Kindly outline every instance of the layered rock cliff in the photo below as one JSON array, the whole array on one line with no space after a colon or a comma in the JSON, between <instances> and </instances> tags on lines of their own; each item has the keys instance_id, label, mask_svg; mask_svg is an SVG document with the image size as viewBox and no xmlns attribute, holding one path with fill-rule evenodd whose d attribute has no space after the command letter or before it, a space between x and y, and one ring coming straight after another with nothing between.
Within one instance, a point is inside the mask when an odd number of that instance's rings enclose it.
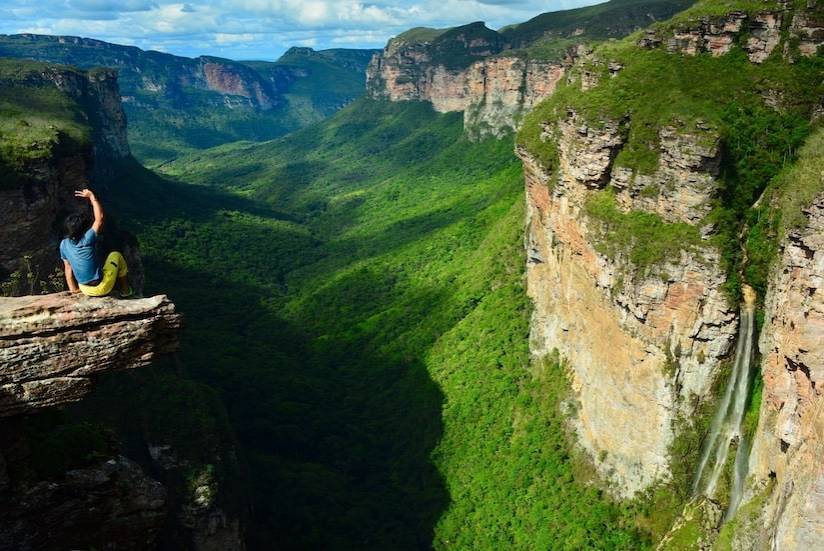
<instances>
[{"instance_id":1,"label":"layered rock cliff","mask_svg":"<svg viewBox=\"0 0 824 551\"><path fill-rule=\"evenodd\" d=\"M824 20L817 2L813 0L807 1L801 9L791 10L792 4L791 0L764 3L763 8L749 13L744 11L731 11L725 14L712 16L706 15L685 19L682 23L663 29L650 29L638 43L643 47L656 47L663 43L669 52L693 56L705 51L715 57L726 54L739 45L746 53L750 61L756 63L763 63L783 41L782 54L786 57L793 55L814 56L824 38Z\"/></svg>"},{"instance_id":2,"label":"layered rock cliff","mask_svg":"<svg viewBox=\"0 0 824 551\"><path fill-rule=\"evenodd\" d=\"M79 400L91 390L91 377L97 373L120 369L129 369L148 365L157 354L168 353L176 349L181 316L175 312L174 305L164 296L125 301L108 298L90 298L68 293L61 294L0 298L0 379L0 418Z\"/></svg>"},{"instance_id":3,"label":"layered rock cliff","mask_svg":"<svg viewBox=\"0 0 824 551\"><path fill-rule=\"evenodd\" d=\"M276 85L241 63L226 59L206 56L187 58L154 51L145 51L132 46L123 46L92 39L70 36L53 36L32 34L0 35L0 54L13 57L26 57L51 63L64 63L87 69L93 66L103 66L120 71L126 98L132 102L142 92L156 93L175 101L185 99L187 87L217 93L213 100L217 107L225 101L231 101L239 106L240 102L257 109L269 109L283 101ZM225 100L219 96L231 96Z\"/></svg>"},{"instance_id":4,"label":"layered rock cliff","mask_svg":"<svg viewBox=\"0 0 824 551\"><path fill-rule=\"evenodd\" d=\"M764 390L759 425L751 456L750 473L757 481L750 493L755 494L774 485L762 512L768 531L760 536L760 546L775 549L817 548L824 540L824 466L821 461L824 451L824 398L820 387L824 374L824 195L820 195L806 211L808 220L805 226L789 233L767 295L764 326L759 343Z\"/></svg>"},{"instance_id":5,"label":"layered rock cliff","mask_svg":"<svg viewBox=\"0 0 824 551\"><path fill-rule=\"evenodd\" d=\"M610 187L622 209L658 213L662 218L693 225L706 210L716 182L718 147L691 148L702 137L662 128L662 153L657 171L633 184L642 188L644 180L669 182L673 185L650 198L628 184L626 170L612 164L622 144L617 122L608 122L600 128L589 126L572 113L544 132L556 138L559 152L558 171L551 174L522 147L517 151L523 161L527 190L528 220L527 290L535 305L531 327L531 350L538 357L556 348L572 367L572 384L579 404L575 424L580 443L590 454L603 478L613 481L615 493L627 497L669 476L669 454L679 418L689 414L695 396L706 396L721 363L729 351L736 329L736 311L729 307L720 287L725 279L716 250L701 243L662 261L657 269L641 271L626 254L610 255L601 246L605 223L589 213L588 202Z\"/></svg>"},{"instance_id":6,"label":"layered rock cliff","mask_svg":"<svg viewBox=\"0 0 824 551\"><path fill-rule=\"evenodd\" d=\"M719 16L701 15L708 5L704 2L692 16L689 12L620 46L597 49L570 70L555 96L530 116L517 153L523 159L528 205L528 292L534 303L531 348L536 357L557 349L569 362L577 404L573 423L580 443L613 493L625 497L671 478L672 446L685 426L692 425L701 403L709 403L733 350L738 322L737 309L723 289L730 275L722 260L716 214L720 202L729 201L730 172L722 173L722 164L735 162L724 140L724 99L705 97L690 79L711 78L710 61L687 61L691 57L718 58L719 70L750 72L776 54L780 64L814 67L799 61L820 46L798 46L805 40L822 41L815 27L817 7L765 4L765 9L733 12ZM796 109L803 118L814 113L819 100L813 85L791 100L783 93L800 81L788 73L770 81L771 90L751 89L747 81L727 83L744 88L758 110ZM796 31L790 21L805 21L805 31ZM654 111L645 111L650 102L657 102ZM740 48L746 58L731 55ZM671 70L678 78L661 77Z\"/></svg>"},{"instance_id":7,"label":"layered rock cliff","mask_svg":"<svg viewBox=\"0 0 824 551\"><path fill-rule=\"evenodd\" d=\"M84 122L89 125L91 133L92 159L92 177L98 179L111 177L111 165L115 162L128 158L131 154L127 137L126 117L123 110L116 71L104 69L97 69L86 72L73 70L57 66L45 66L39 71L28 75L24 85L38 87L51 84L77 103L84 113Z\"/></svg>"},{"instance_id":8,"label":"layered rock cliff","mask_svg":"<svg viewBox=\"0 0 824 551\"><path fill-rule=\"evenodd\" d=\"M490 57L474 62L467 68L451 68L443 64L433 63L433 54L424 46L391 40L381 56L377 53L367 69L367 89L371 97L400 101L414 100L430 102L437 112L464 111L465 127L470 134L479 137L487 135L500 136L517 128L523 114L552 93L563 75L565 67L571 63L571 58L564 62L523 59L516 57ZM464 41L483 49L473 55L486 57L500 50L500 46L480 38L467 41L465 35L457 35Z\"/></svg>"},{"instance_id":9,"label":"layered rock cliff","mask_svg":"<svg viewBox=\"0 0 824 551\"><path fill-rule=\"evenodd\" d=\"M493 31L480 22L445 30L419 28L413 29L390 40L382 52L375 55L367 68L367 94L374 98L395 101L429 101L437 112L464 111L464 124L470 137L500 136L519 128L523 116L542 100L552 94L567 69L586 49L582 44L607 38L624 36L653 21L666 18L689 5L691 1L637 3L631 7L621 0L614 0L593 8L583 8L540 15L527 22Z\"/></svg>"}]
</instances>

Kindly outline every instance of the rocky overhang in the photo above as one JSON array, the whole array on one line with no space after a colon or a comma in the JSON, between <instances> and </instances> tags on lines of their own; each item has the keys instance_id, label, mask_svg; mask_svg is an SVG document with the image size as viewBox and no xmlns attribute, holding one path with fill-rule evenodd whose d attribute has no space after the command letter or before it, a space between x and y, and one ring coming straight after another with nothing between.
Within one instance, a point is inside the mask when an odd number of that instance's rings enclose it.
<instances>
[{"instance_id":1,"label":"rocky overhang","mask_svg":"<svg viewBox=\"0 0 824 551\"><path fill-rule=\"evenodd\" d=\"M164 295L132 300L119 300L112 298L93 298L67 293L46 295L0 298L0 417L29 412L41 408L77 401L91 390L93 375L104 372L145 366L158 354L176 351L178 344L178 333L182 323L182 316L176 312L174 304Z\"/></svg>"}]
</instances>

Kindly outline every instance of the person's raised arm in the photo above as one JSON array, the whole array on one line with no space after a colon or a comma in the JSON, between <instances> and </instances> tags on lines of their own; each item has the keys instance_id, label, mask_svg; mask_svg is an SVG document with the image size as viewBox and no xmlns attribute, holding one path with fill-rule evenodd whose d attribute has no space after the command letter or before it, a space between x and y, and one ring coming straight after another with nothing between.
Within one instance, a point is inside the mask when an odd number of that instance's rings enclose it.
<instances>
[{"instance_id":1,"label":"person's raised arm","mask_svg":"<svg viewBox=\"0 0 824 551\"><path fill-rule=\"evenodd\" d=\"M70 263L64 259L64 271L67 284L68 288L71 293L78 293L80 290L78 285L74 277L72 269Z\"/></svg>"},{"instance_id":2,"label":"person's raised arm","mask_svg":"<svg viewBox=\"0 0 824 551\"><path fill-rule=\"evenodd\" d=\"M99 234L102 228L104 220L104 213L102 207L93 192L87 188L79 191L75 191L75 196L85 198L89 200L92 206L94 216L94 220L92 227L97 235Z\"/></svg>"}]
</instances>

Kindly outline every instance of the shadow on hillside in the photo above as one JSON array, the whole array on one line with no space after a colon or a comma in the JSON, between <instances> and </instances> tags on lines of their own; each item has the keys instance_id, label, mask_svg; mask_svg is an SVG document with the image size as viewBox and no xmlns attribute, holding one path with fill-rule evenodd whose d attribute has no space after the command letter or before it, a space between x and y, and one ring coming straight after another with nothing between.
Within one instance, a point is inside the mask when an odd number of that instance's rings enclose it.
<instances>
[{"instance_id":1,"label":"shadow on hillside","mask_svg":"<svg viewBox=\"0 0 824 551\"><path fill-rule=\"evenodd\" d=\"M249 549L430 549L435 524L450 502L443 479L429 458L442 435L442 395L420 359L430 342L420 342L413 352L388 352L394 336L408 332L420 318L407 319L402 313L379 325L369 325L368 317L393 306L387 274L360 273L358 278L337 280L309 302L288 322L277 315L272 292L286 274L307 263L316 264L328 252L309 236L293 236L291 228L254 223L246 219L232 219L230 225L214 224L220 211L235 210L269 219L291 219L242 198L207 187L172 182L136 165L127 175L130 185L112 189L118 213L126 222L169 229L170 218L206 224L209 232L168 236L169 249L156 253L166 235L153 233L155 255L146 255L147 294L168 293L187 318L178 360L189 377L216 390L228 410L229 420L248 465L252 519L248 531ZM412 233L432 231L454 221L462 213L436 212L397 226L380 248L370 237L352 247L369 255L389 251L413 239ZM437 289L418 289L416 304L435 307L448 297ZM156 411L168 411L173 418L175 404L158 387ZM201 439L190 426L178 446ZM168 420L169 433L176 433L177 419ZM199 418L209 430L208 414ZM335 262L353 262L342 254ZM423 340L435 339L433 330Z\"/></svg>"},{"instance_id":2,"label":"shadow on hillside","mask_svg":"<svg viewBox=\"0 0 824 551\"><path fill-rule=\"evenodd\" d=\"M251 549L429 549L436 521L449 504L448 490L429 457L442 434L441 409L443 397L418 357L392 357L369 345L369 334L352 333L344 326L339 333L312 337L302 328L286 322L263 305L261 289L147 257L148 292L168 292L187 319L179 359L192 378L216 389L228 409L230 421L249 464L253 520L247 532Z\"/></svg>"},{"instance_id":3,"label":"shadow on hillside","mask_svg":"<svg viewBox=\"0 0 824 551\"><path fill-rule=\"evenodd\" d=\"M113 185L109 193L117 202L117 214L125 218L129 217L150 223L172 217L178 217L200 222L207 220L220 211L233 210L270 219L289 221L298 221L295 216L267 207L259 202L244 197L207 186L182 183L157 174L139 164L135 159L129 159L118 165L114 181L119 182L126 181L128 185Z\"/></svg>"}]
</instances>

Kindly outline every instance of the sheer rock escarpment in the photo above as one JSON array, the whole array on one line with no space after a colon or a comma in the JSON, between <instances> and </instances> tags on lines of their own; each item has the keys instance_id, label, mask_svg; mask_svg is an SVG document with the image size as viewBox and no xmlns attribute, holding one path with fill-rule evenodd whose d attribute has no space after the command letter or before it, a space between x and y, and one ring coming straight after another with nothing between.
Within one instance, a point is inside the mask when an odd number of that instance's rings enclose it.
<instances>
[{"instance_id":1,"label":"sheer rock escarpment","mask_svg":"<svg viewBox=\"0 0 824 551\"><path fill-rule=\"evenodd\" d=\"M371 97L388 99L392 101L429 101L437 112L464 111L465 128L473 137L498 136L518 128L521 116L554 91L571 59L564 62L522 59L517 57L490 57L476 61L467 67L452 68L433 60L433 52L425 45L392 40L381 54L376 54L367 69L367 90ZM500 46L477 39L475 45L487 48L476 54L479 58L499 52Z\"/></svg>"},{"instance_id":2,"label":"sheer rock escarpment","mask_svg":"<svg viewBox=\"0 0 824 551\"><path fill-rule=\"evenodd\" d=\"M575 424L580 442L593 458L601 475L615 482L616 493L628 497L669 475L668 448L673 440L678 418L689 413L684 406L708 392L722 359L728 354L736 331L737 317L720 290L725 278L715 248L700 246L665 260L656 270L639 271L625 255L606 255L601 244L606 235L601 221L588 215L587 203L596 194L611 187L618 209L655 213L665 220L695 225L707 211L709 200L717 187L718 147L710 129L693 133L670 127L661 128L661 155L656 172L633 179L613 162L624 141L617 121L607 121L597 127L586 124L573 110L562 120L545 123L545 137L558 143L557 171L549 171L522 147L517 150L524 164L528 210L527 290L535 305L531 327L531 350L538 357L556 348L570 362L573 388L579 403ZM656 195L639 192L655 184Z\"/></svg>"},{"instance_id":3,"label":"sheer rock escarpment","mask_svg":"<svg viewBox=\"0 0 824 551\"><path fill-rule=\"evenodd\" d=\"M105 69L97 69L86 72L71 70L57 66L46 66L37 76L31 75L26 84L31 85L39 85L38 79L51 83L78 103L83 110L91 130L91 138L94 159L98 170L103 171L110 162L127 158L130 154L126 131L126 118L122 107L116 71Z\"/></svg>"},{"instance_id":4,"label":"sheer rock escarpment","mask_svg":"<svg viewBox=\"0 0 824 551\"><path fill-rule=\"evenodd\" d=\"M824 537L824 399L822 392L824 377L824 195L820 195L805 212L807 222L802 228L791 231L784 242L779 262L774 270L765 303L765 324L758 344L762 358L763 394L759 422L750 459L750 475L753 482L749 498L762 491L768 494L755 534L736 542L738 548L768 547L774 549L811 549L820 547Z\"/></svg>"},{"instance_id":5,"label":"sheer rock escarpment","mask_svg":"<svg viewBox=\"0 0 824 551\"><path fill-rule=\"evenodd\" d=\"M693 87L670 79L665 90L633 87L632 82L645 82L635 69L666 72L676 65L699 67L689 57L701 55L704 63L729 53L717 66L743 64L757 69L770 55L787 68L810 65L793 56L807 55L799 42L816 41L819 9L814 3L709 16L684 14L620 45L598 47L567 71L564 87L530 116L516 151L523 161L528 205L527 290L535 305L532 322L531 349L537 357L557 349L569 362L573 389L578 402L573 422L579 441L612 491L625 498L670 477L672 445L703 402L713 397L713 387L732 351L738 323L737 309L723 290L728 277L715 236L719 232L711 212L723 198L722 175L724 123L717 114L724 104L691 110L659 104L656 116L641 115L646 97L655 102L668 94L700 97ZM783 108L764 93L752 99L777 112ZM660 247L639 247L638 239L666 243ZM795 84L776 80L775 95ZM803 98L804 109L815 110L813 95ZM695 13L713 12L711 3L703 3ZM747 57L731 54L738 47ZM786 44L791 55L780 57Z\"/></svg>"},{"instance_id":6,"label":"sheer rock escarpment","mask_svg":"<svg viewBox=\"0 0 824 551\"><path fill-rule=\"evenodd\" d=\"M0 416L12 415L79 400L91 390L91 377L98 373L119 369L129 369L147 365L155 355L175 351L182 319L165 295L135 300L117 300L110 298L89 298L66 293L48 295L0 298L0 411Z\"/></svg>"}]
</instances>

